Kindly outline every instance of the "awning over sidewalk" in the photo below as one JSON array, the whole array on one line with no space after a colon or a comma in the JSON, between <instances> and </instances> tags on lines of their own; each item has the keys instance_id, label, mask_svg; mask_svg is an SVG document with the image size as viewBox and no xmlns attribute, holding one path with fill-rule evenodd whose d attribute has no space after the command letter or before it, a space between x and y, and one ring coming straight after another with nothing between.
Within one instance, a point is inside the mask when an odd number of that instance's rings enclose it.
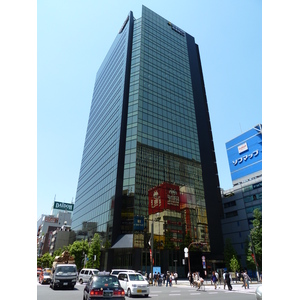
<instances>
[{"instance_id":1,"label":"awning over sidewalk","mask_svg":"<svg viewBox=\"0 0 300 300\"><path fill-rule=\"evenodd\" d=\"M117 240L115 244L110 248L114 249L127 248L132 248L133 246L133 234L123 234L125 235L120 235Z\"/></svg>"}]
</instances>

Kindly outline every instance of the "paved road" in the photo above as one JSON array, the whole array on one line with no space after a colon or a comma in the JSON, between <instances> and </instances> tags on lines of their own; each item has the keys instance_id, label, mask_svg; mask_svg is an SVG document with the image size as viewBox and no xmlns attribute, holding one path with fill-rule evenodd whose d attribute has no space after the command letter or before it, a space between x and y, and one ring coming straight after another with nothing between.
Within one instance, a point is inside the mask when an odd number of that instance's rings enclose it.
<instances>
[{"instance_id":1,"label":"paved road","mask_svg":"<svg viewBox=\"0 0 300 300\"><path fill-rule=\"evenodd\" d=\"M162 300L174 300L174 298L179 300L184 299L195 299L195 297L201 296L201 299L218 300L255 300L255 291L258 284L252 284L249 289L245 289L241 287L241 284L233 284L233 291L224 290L223 285L218 286L218 289L215 290L213 286L208 283L205 288L198 291L196 288L190 287L188 281L179 281L178 284L171 287L160 286L158 287L150 287L150 292L149 299ZM83 291L85 284L81 285L82 284L77 283L74 290L54 290L49 287L49 285L41 285L37 282L37 300L53 300L54 298L57 300L82 300ZM129 299L127 296L125 300Z\"/></svg>"}]
</instances>

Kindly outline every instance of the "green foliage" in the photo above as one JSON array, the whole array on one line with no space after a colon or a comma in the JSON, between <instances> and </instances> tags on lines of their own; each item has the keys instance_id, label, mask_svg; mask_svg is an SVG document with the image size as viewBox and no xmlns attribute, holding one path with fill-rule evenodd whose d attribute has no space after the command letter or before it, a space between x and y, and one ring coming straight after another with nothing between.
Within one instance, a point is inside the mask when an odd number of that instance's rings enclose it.
<instances>
[{"instance_id":1,"label":"green foliage","mask_svg":"<svg viewBox=\"0 0 300 300\"><path fill-rule=\"evenodd\" d=\"M193 241L190 231L187 231L187 232L184 238L184 247L189 247L189 246ZM197 246L191 245L190 249L188 250L191 251L198 251L199 249L199 247Z\"/></svg>"},{"instance_id":2,"label":"green foliage","mask_svg":"<svg viewBox=\"0 0 300 300\"><path fill-rule=\"evenodd\" d=\"M88 259L86 267L89 268L100 268L100 257L101 251L100 253L101 247L101 242L100 237L98 233L95 233L89 248L88 255ZM96 261L94 258L96 255Z\"/></svg>"},{"instance_id":3,"label":"green foliage","mask_svg":"<svg viewBox=\"0 0 300 300\"><path fill-rule=\"evenodd\" d=\"M235 273L236 273L236 271L240 269L240 265L236 257L237 256L233 256L230 261L230 270Z\"/></svg>"},{"instance_id":4,"label":"green foliage","mask_svg":"<svg viewBox=\"0 0 300 300\"><path fill-rule=\"evenodd\" d=\"M164 249L171 250L171 249L175 249L175 245L173 241L171 239L173 236L171 232L167 230L165 234L165 238Z\"/></svg>"},{"instance_id":5,"label":"green foliage","mask_svg":"<svg viewBox=\"0 0 300 300\"><path fill-rule=\"evenodd\" d=\"M233 256L236 257L237 257L237 254L233 246L232 247L231 239L227 238L225 242L224 251L224 255L225 265L227 269L231 269L230 262Z\"/></svg>"},{"instance_id":6,"label":"green foliage","mask_svg":"<svg viewBox=\"0 0 300 300\"><path fill-rule=\"evenodd\" d=\"M262 214L260 210L256 208L253 212L254 219L253 220L253 229L251 229L249 237L248 244L246 248L247 253L247 266L250 268L255 269L255 264L252 256L254 248L254 250L259 270L260 269L262 269Z\"/></svg>"},{"instance_id":7,"label":"green foliage","mask_svg":"<svg viewBox=\"0 0 300 300\"><path fill-rule=\"evenodd\" d=\"M71 245L70 246L70 253L75 259L75 263L78 269L80 269L84 266L83 265L84 254L87 254L89 250L89 246L87 241L82 240L80 241L76 241Z\"/></svg>"},{"instance_id":8,"label":"green foliage","mask_svg":"<svg viewBox=\"0 0 300 300\"><path fill-rule=\"evenodd\" d=\"M48 252L43 255L43 256L38 258L37 261L37 267L46 268L51 268L52 266L52 262L53 264L54 257L52 257Z\"/></svg>"}]
</instances>

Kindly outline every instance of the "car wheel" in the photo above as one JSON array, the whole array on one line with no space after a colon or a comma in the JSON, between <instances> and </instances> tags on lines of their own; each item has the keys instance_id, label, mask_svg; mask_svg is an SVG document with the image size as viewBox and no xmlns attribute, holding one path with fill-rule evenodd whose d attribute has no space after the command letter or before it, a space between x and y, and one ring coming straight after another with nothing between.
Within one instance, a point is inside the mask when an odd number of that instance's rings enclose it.
<instances>
[{"instance_id":1,"label":"car wheel","mask_svg":"<svg viewBox=\"0 0 300 300\"><path fill-rule=\"evenodd\" d=\"M150 294L145 294L144 297L148 297L149 295Z\"/></svg>"},{"instance_id":2,"label":"car wheel","mask_svg":"<svg viewBox=\"0 0 300 300\"><path fill-rule=\"evenodd\" d=\"M130 297L132 296L131 291L129 288L127 291L127 296Z\"/></svg>"},{"instance_id":3,"label":"car wheel","mask_svg":"<svg viewBox=\"0 0 300 300\"><path fill-rule=\"evenodd\" d=\"M81 279L79 280L80 284L83 284L83 280Z\"/></svg>"}]
</instances>

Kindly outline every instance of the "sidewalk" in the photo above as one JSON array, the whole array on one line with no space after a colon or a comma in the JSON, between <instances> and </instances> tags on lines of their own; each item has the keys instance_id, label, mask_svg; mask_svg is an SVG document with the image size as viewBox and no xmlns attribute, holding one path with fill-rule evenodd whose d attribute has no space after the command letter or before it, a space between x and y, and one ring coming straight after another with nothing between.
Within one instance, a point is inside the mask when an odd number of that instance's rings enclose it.
<instances>
[{"instance_id":1,"label":"sidewalk","mask_svg":"<svg viewBox=\"0 0 300 300\"><path fill-rule=\"evenodd\" d=\"M238 291L243 291L247 292L247 291L251 292L255 292L256 288L263 283L260 282L254 281L253 281L249 283L249 289L247 288L246 290L243 286L242 288L242 282L239 282L239 280L237 284L235 281L231 283L233 290ZM177 280L177 286L174 281L171 287L183 287L183 286L192 288L188 280ZM204 282L204 286L206 290L215 290L214 284L213 286L211 283L211 281L207 280L205 281ZM220 289L224 290L224 286L223 281L219 284L218 282L217 287L218 291ZM228 287L226 286L225 290L228 291ZM197 289L196 287L195 290Z\"/></svg>"}]
</instances>

